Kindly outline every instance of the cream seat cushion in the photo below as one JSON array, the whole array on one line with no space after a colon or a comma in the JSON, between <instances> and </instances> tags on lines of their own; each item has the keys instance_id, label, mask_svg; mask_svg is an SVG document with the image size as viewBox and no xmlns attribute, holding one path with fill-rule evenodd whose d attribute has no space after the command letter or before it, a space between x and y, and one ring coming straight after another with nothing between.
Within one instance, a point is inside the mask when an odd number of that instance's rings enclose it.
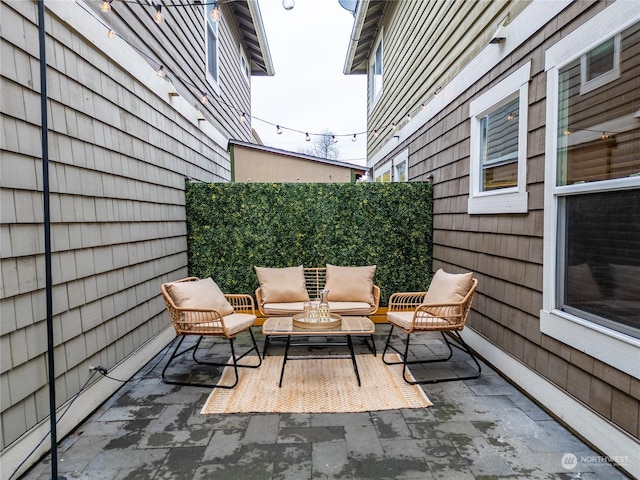
<instances>
[{"instance_id":1,"label":"cream seat cushion","mask_svg":"<svg viewBox=\"0 0 640 480\"><path fill-rule=\"evenodd\" d=\"M326 279L325 288L329 290L328 296L328 300L334 302L361 302L373 305L375 301L373 294L373 280L376 269L376 265L367 266L351 267L338 266L326 264Z\"/></svg>"},{"instance_id":2,"label":"cream seat cushion","mask_svg":"<svg viewBox=\"0 0 640 480\"><path fill-rule=\"evenodd\" d=\"M366 316L370 314L371 309L371 305L365 302L337 302L329 301L330 312L347 316ZM262 309L267 315L278 316L291 316L304 311L304 302L281 302L279 303L266 303L262 305Z\"/></svg>"},{"instance_id":3,"label":"cream seat cushion","mask_svg":"<svg viewBox=\"0 0 640 480\"><path fill-rule=\"evenodd\" d=\"M415 330L426 330L445 329L452 326L452 324L444 318L429 315L429 314L416 317L414 326L414 316L415 312L411 311L403 311L397 312L387 312L387 318L388 322L406 332L415 326Z\"/></svg>"},{"instance_id":4,"label":"cream seat cushion","mask_svg":"<svg viewBox=\"0 0 640 480\"><path fill-rule=\"evenodd\" d=\"M232 336L237 334L251 327L256 322L256 316L244 313L232 313L232 314L225 316L223 320L227 335ZM210 326L213 330L220 328L220 322L207 322L209 323L199 324L198 328Z\"/></svg>"},{"instance_id":5,"label":"cream seat cushion","mask_svg":"<svg viewBox=\"0 0 640 480\"><path fill-rule=\"evenodd\" d=\"M287 302L302 302L309 301L309 296L306 288L303 265L295 267L278 268L254 267L260 285L262 300L263 304Z\"/></svg>"},{"instance_id":6,"label":"cream seat cushion","mask_svg":"<svg viewBox=\"0 0 640 480\"><path fill-rule=\"evenodd\" d=\"M388 322L406 331L411 329L413 322L414 311L402 311L400 312L387 312L387 318Z\"/></svg>"},{"instance_id":7,"label":"cream seat cushion","mask_svg":"<svg viewBox=\"0 0 640 480\"><path fill-rule=\"evenodd\" d=\"M216 283L211 278L207 278L196 281L180 282L174 282L165 284L165 288L173 300L176 306L180 308L201 309L216 309L221 316L231 315L234 311L233 306L228 302L223 293Z\"/></svg>"},{"instance_id":8,"label":"cream seat cushion","mask_svg":"<svg viewBox=\"0 0 640 480\"><path fill-rule=\"evenodd\" d=\"M461 302L472 287L473 279L473 273L471 272L460 274L450 274L439 268L433 278L423 300L423 304L448 304Z\"/></svg>"}]
</instances>

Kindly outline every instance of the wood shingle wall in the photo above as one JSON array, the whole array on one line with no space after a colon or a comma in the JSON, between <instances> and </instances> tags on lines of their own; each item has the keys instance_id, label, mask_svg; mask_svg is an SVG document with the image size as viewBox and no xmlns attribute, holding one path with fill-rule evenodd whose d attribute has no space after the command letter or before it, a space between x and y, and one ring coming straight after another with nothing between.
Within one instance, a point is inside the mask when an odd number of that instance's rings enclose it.
<instances>
[{"instance_id":1,"label":"wood shingle wall","mask_svg":"<svg viewBox=\"0 0 640 480\"><path fill-rule=\"evenodd\" d=\"M541 333L540 316L543 300L543 245L546 99L547 79L544 62L544 51L565 35L607 6L601 2L574 2L557 17L553 23L540 30L513 53L447 106L406 141L399 145L383 161L405 148L409 148L409 181L425 181L433 175L434 187L434 270L441 267L452 272L474 271L479 280L479 287L469 325L491 342L637 439L640 432L640 380ZM531 64L531 79L529 86L527 171L528 213L513 215L468 215L470 134L469 102L530 60Z\"/></svg>"},{"instance_id":2,"label":"wood shingle wall","mask_svg":"<svg viewBox=\"0 0 640 480\"><path fill-rule=\"evenodd\" d=\"M100 365L109 369L136 356L140 349L166 332L169 324L159 292L160 283L187 276L185 201L184 192L186 178L210 182L230 180L230 164L224 134L197 120L192 100L180 102L167 96L167 85L137 51L118 38L108 39L99 23L75 2L46 2L46 11L53 290L53 311L57 404L62 405L77 394L90 375L89 366ZM2 2L1 77L2 102L1 219L1 286L0 294L1 410L0 450L4 453L49 416L46 358L45 292L38 31L35 1ZM178 32L164 51L192 78L202 76L201 17L184 11L173 23L200 33L181 46ZM159 28L147 18L127 17L126 27L147 39ZM228 112L219 122L236 135L249 140L249 132L237 126ZM249 105L249 86L234 99L241 105ZM71 417L76 417L80 408L92 408L86 400L73 404ZM118 387L118 382L110 382L96 406ZM2 461L4 475L14 462L6 457ZM222 37L232 39L234 30L223 28ZM230 51L234 48L225 39L221 49ZM132 375L144 362L129 368ZM128 8L128 4L117 2L117 9ZM161 28L172 28L170 21Z\"/></svg>"}]
</instances>

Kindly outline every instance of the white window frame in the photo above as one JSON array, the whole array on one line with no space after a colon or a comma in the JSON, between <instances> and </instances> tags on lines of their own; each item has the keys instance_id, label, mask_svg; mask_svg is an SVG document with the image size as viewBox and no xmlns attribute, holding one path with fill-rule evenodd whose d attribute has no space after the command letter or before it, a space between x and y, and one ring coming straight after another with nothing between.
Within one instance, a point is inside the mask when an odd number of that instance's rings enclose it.
<instances>
[{"instance_id":1,"label":"white window frame","mask_svg":"<svg viewBox=\"0 0 640 480\"><path fill-rule=\"evenodd\" d=\"M408 182L408 172L409 164L408 162L409 152L408 148L400 152L393 160L393 165L392 182L398 182L402 181L399 178L400 174L398 169L399 165L405 164L405 180L402 182Z\"/></svg>"},{"instance_id":2,"label":"white window frame","mask_svg":"<svg viewBox=\"0 0 640 480\"><path fill-rule=\"evenodd\" d=\"M242 46L239 46L240 64L240 68L242 72L242 76L244 77L249 85L251 81L251 69L250 64L248 58L243 49Z\"/></svg>"},{"instance_id":3,"label":"white window frame","mask_svg":"<svg viewBox=\"0 0 640 480\"><path fill-rule=\"evenodd\" d=\"M389 182L393 181L392 180L392 162L393 161L389 160L374 170L374 182L378 182L378 178L384 175L385 173L389 173ZM388 182L384 182L382 183L386 183Z\"/></svg>"},{"instance_id":4,"label":"white window frame","mask_svg":"<svg viewBox=\"0 0 640 480\"><path fill-rule=\"evenodd\" d=\"M558 87L559 71L565 66L612 36L640 21L640 15L634 2L615 2L560 40L545 52L545 69L547 73L547 106L545 154L544 246L543 265L543 307L540 313L540 329L542 333L593 357L636 378L640 378L640 363L636 360L640 354L640 340L617 331L565 312L558 308L556 269L558 259L557 248L561 233L558 228L558 209L559 197L567 194L591 192L640 187L640 178L632 177L570 185L557 186L558 113L559 91Z\"/></svg>"},{"instance_id":5,"label":"white window frame","mask_svg":"<svg viewBox=\"0 0 640 480\"><path fill-rule=\"evenodd\" d=\"M369 103L372 110L382 95L384 90L384 52L383 31L382 29L372 51L372 55L369 62L369 72L370 94ZM377 53L380 48L380 68L381 72L378 86L375 72L376 68Z\"/></svg>"},{"instance_id":6,"label":"white window frame","mask_svg":"<svg viewBox=\"0 0 640 480\"><path fill-rule=\"evenodd\" d=\"M528 120L528 90L532 62L528 62L496 85L470 103L470 118L471 122L470 139L470 179L468 205L468 214L474 214L528 213L528 195L526 189L527 144ZM482 191L481 124L482 118L495 109L515 99L519 97L518 124L517 186L513 187Z\"/></svg>"},{"instance_id":7,"label":"white window frame","mask_svg":"<svg viewBox=\"0 0 640 480\"><path fill-rule=\"evenodd\" d=\"M206 78L208 82L219 96L220 92L220 59L219 55L220 49L219 45L220 43L220 37L219 33L220 27L219 22L215 22L210 19L209 13L212 6L210 5L205 5L204 12L205 53L205 66ZM209 34L210 30L216 40L216 46L215 50L216 60L216 72L215 77L209 70Z\"/></svg>"}]
</instances>

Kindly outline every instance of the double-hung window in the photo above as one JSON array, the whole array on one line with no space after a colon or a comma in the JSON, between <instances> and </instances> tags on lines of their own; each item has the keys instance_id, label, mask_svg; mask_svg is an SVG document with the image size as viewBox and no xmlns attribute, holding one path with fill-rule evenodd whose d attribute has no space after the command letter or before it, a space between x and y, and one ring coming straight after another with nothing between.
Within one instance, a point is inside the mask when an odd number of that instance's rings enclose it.
<instances>
[{"instance_id":1,"label":"double-hung window","mask_svg":"<svg viewBox=\"0 0 640 480\"><path fill-rule=\"evenodd\" d=\"M251 77L250 64L241 46L240 49L240 53L239 51L240 59L240 66L243 76L250 85L251 81Z\"/></svg>"},{"instance_id":2,"label":"double-hung window","mask_svg":"<svg viewBox=\"0 0 640 480\"><path fill-rule=\"evenodd\" d=\"M393 159L393 182L408 182L408 149L405 149Z\"/></svg>"},{"instance_id":3,"label":"double-hung window","mask_svg":"<svg viewBox=\"0 0 640 480\"><path fill-rule=\"evenodd\" d=\"M384 183L392 181L392 163L393 162L389 161L378 167L374 171L374 178L375 182L380 182Z\"/></svg>"},{"instance_id":4,"label":"double-hung window","mask_svg":"<svg viewBox=\"0 0 640 480\"><path fill-rule=\"evenodd\" d=\"M214 5L212 4L207 4L205 10L205 40L206 62L206 76L209 83L218 91L219 87L219 60L218 56L219 50L218 46L219 40L218 36L219 32L218 22L212 20L211 15Z\"/></svg>"},{"instance_id":5,"label":"double-hung window","mask_svg":"<svg viewBox=\"0 0 640 480\"><path fill-rule=\"evenodd\" d=\"M393 159L386 162L374 170L374 178L375 182L408 182L408 149L405 149L393 158Z\"/></svg>"},{"instance_id":6,"label":"double-hung window","mask_svg":"<svg viewBox=\"0 0 640 480\"><path fill-rule=\"evenodd\" d=\"M470 186L468 208L469 214L520 213L527 213L526 171L528 86L530 75L530 62L471 102L470 107L471 125L470 146Z\"/></svg>"},{"instance_id":7,"label":"double-hung window","mask_svg":"<svg viewBox=\"0 0 640 480\"><path fill-rule=\"evenodd\" d=\"M373 108L382 94L383 90L383 38L381 33L374 51L375 52L370 61L369 72L370 107Z\"/></svg>"},{"instance_id":8,"label":"double-hung window","mask_svg":"<svg viewBox=\"0 0 640 480\"><path fill-rule=\"evenodd\" d=\"M637 361L633 367L625 366L630 354L636 357L640 343L640 122L640 16L637 11L626 11L625 2L616 3L549 49L545 59L548 78L547 107L547 149L545 191L545 243L547 247L544 262L545 288L540 330L545 333L636 376L640 374ZM603 32L599 38L594 32Z\"/></svg>"}]
</instances>

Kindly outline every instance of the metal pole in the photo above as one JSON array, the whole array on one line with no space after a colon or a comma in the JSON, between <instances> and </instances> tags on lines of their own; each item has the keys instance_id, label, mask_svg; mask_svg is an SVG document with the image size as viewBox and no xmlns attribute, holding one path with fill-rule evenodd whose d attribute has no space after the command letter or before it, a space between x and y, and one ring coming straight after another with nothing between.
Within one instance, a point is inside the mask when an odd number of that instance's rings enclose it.
<instances>
[{"instance_id":1,"label":"metal pole","mask_svg":"<svg viewBox=\"0 0 640 480\"><path fill-rule=\"evenodd\" d=\"M46 40L45 23L44 0L38 0L38 18L40 65L41 114L42 169L44 217L45 280L46 313L47 333L47 348L49 392L50 426L51 460L51 479L58 479L57 464L57 440L55 382L52 301L51 234L49 176L48 141L48 120L46 66Z\"/></svg>"}]
</instances>

